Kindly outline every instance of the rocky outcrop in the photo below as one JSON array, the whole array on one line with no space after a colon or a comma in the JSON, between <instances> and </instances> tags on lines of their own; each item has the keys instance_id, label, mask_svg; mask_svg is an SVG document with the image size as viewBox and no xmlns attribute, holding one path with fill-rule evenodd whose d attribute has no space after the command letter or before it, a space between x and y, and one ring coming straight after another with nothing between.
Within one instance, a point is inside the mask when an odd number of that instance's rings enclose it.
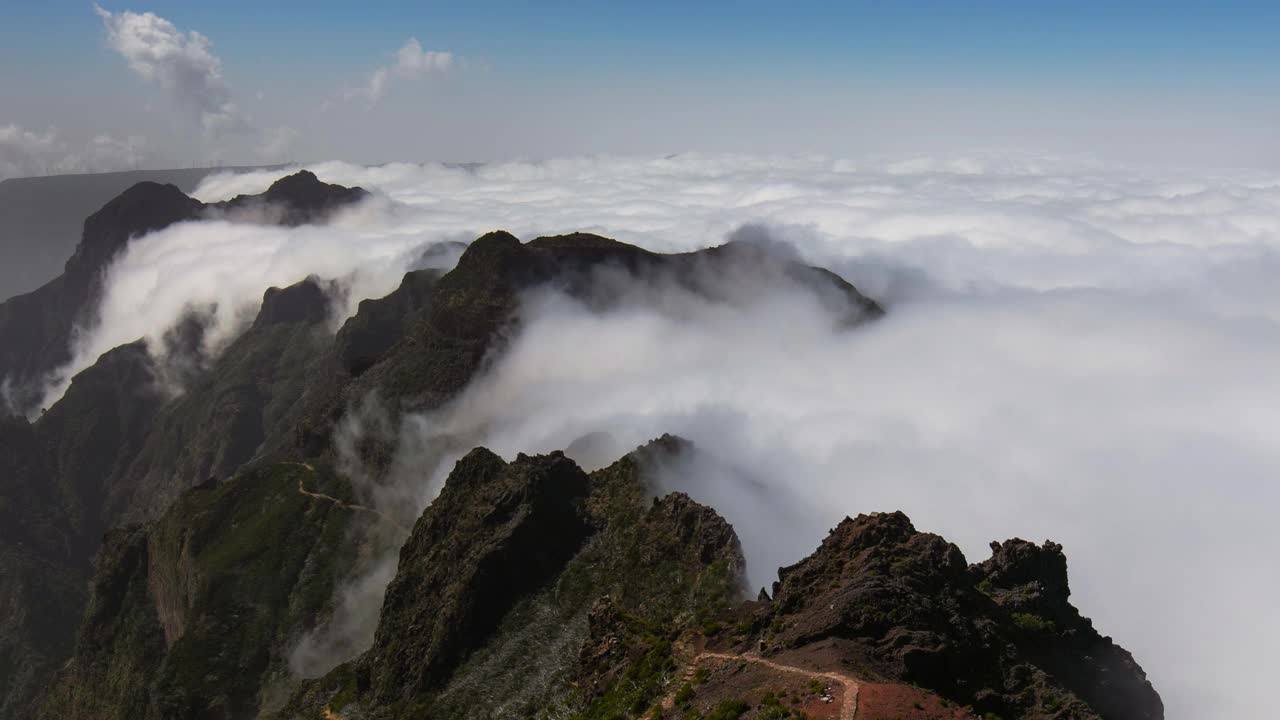
<instances>
[{"instance_id":1,"label":"rocky outcrop","mask_svg":"<svg viewBox=\"0 0 1280 720\"><path fill-rule=\"evenodd\" d=\"M591 534L582 506L589 478L563 454L519 458L509 465L485 449L477 449L459 461L441 494L415 526L413 534L402 548L398 573L388 588L375 641L365 661L375 699L388 703L414 698L442 684L460 660L484 643L516 600L553 579Z\"/></svg>"},{"instance_id":2,"label":"rocky outcrop","mask_svg":"<svg viewBox=\"0 0 1280 720\"><path fill-rule=\"evenodd\" d=\"M442 274L439 270L428 269L408 272L396 290L383 298L362 300L359 304L356 314L343 325L335 340L335 351L343 370L352 376L357 376L387 356L388 352L404 338L408 327L421 319L421 313L429 307L433 289Z\"/></svg>"},{"instance_id":3,"label":"rocky outcrop","mask_svg":"<svg viewBox=\"0 0 1280 720\"><path fill-rule=\"evenodd\" d=\"M1024 632L1020 650L1104 718L1153 718L1162 716L1161 702L1132 655L1108 637L1100 635L1068 600L1070 593L1067 576L1067 561L1061 545L1046 540L1041 546L1016 538L1001 543L991 542L992 558L971 567L980 587Z\"/></svg>"},{"instance_id":4,"label":"rocky outcrop","mask_svg":"<svg viewBox=\"0 0 1280 720\"><path fill-rule=\"evenodd\" d=\"M254 328L283 324L312 324L324 321L328 315L330 300L329 295L316 278L312 277L286 288L271 287L265 291L259 312L253 324Z\"/></svg>"},{"instance_id":5,"label":"rocky outcrop","mask_svg":"<svg viewBox=\"0 0 1280 720\"><path fill-rule=\"evenodd\" d=\"M994 558L971 568L958 548L935 535L917 532L903 513L885 513L846 518L810 557L779 572L772 599L762 610L769 628L760 641L773 654L833 638L850 643L846 659L865 674L923 686L983 713L1022 718L1163 718L1163 704L1131 656L1100 635L1067 602L1066 562L1060 547L1050 542L1039 548L1019 540L994 545Z\"/></svg>"}]
</instances>

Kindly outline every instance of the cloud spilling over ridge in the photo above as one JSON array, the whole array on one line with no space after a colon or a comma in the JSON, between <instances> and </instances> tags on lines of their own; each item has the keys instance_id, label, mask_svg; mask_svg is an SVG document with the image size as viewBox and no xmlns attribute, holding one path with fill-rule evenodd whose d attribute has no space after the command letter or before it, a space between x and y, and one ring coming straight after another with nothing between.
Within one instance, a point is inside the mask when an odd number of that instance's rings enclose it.
<instances>
[{"instance_id":1,"label":"cloud spilling over ridge","mask_svg":"<svg viewBox=\"0 0 1280 720\"><path fill-rule=\"evenodd\" d=\"M146 337L154 353L163 351L165 333L194 311L202 316L204 353L213 357L253 321L266 288L288 286L311 276L337 280L344 291L335 300L333 320L338 323L350 316L361 298L384 296L396 287L408 269L451 266L458 253L423 254L436 241L457 238L424 232L410 224L396 224L402 215L376 198L336 213L328 224L289 228L253 221L272 219L271 207L235 214L235 218L182 223L133 241L108 271L105 293L93 322L74 337L72 362L52 375L41 405L48 406L62 396L74 375L93 364L101 354L122 344Z\"/></svg>"},{"instance_id":2,"label":"cloud spilling over ridge","mask_svg":"<svg viewBox=\"0 0 1280 720\"><path fill-rule=\"evenodd\" d=\"M95 4L94 10L102 20L106 29L108 45L128 61L130 69L145 80L156 84L169 94L178 105L197 119L207 136L214 137L247 129L249 121L231 98L231 91L223 77L221 60L212 52L212 44L208 38L196 31L182 32L171 22L153 13L111 12Z\"/></svg>"},{"instance_id":3,"label":"cloud spilling over ridge","mask_svg":"<svg viewBox=\"0 0 1280 720\"><path fill-rule=\"evenodd\" d=\"M1280 421L1280 389L1270 375L1280 347L1280 331L1273 322L1237 321L1106 291L1014 292L899 304L884 321L855 332L836 333L819 308L783 294L746 309L684 307L677 313L633 309L599 315L556 295L531 300L527 328L496 368L449 411L424 423L435 431L467 435L505 455L564 447L586 433L606 430L625 448L667 431L691 438L715 460L666 475L667 489L682 489L723 512L741 534L753 581L765 585L776 568L805 555L846 513L903 508L921 527L960 543L972 562L986 558L986 541L1016 536L1065 542L1078 606L1141 659L1176 717L1263 716L1266 660L1280 629L1271 601L1280 581L1271 557L1278 547L1270 519L1280 495L1273 479L1280 462L1273 430Z\"/></svg>"},{"instance_id":4,"label":"cloud spilling over ridge","mask_svg":"<svg viewBox=\"0 0 1280 720\"><path fill-rule=\"evenodd\" d=\"M505 455L562 447L587 432L608 431L624 446L670 431L685 435L718 460L686 490L727 514L743 538L755 582L804 555L843 514L902 508L918 525L958 542L973 562L986 556L986 541L1017 535L1065 543L1077 605L1140 659L1175 718L1269 716L1269 656L1280 639L1280 621L1270 601L1280 590L1274 555L1280 547L1268 513L1280 500L1279 383L1273 370L1280 355L1280 176L1248 172L1161 172L1050 159L940 158L855 162L816 157L768 158L684 155L662 158L580 158L461 167L397 164L368 168L332 162L310 166L323 180L374 189L380 196L323 227L286 229L208 222L178 226L135 242L112 270L102 325L85 333L83 357L145 334L154 338L190 304L225 307L215 337L233 337L239 314L254 309L266 284L286 285L310 274L354 278L353 300L391 290L415 248L503 227L526 239L542 234L589 230L658 250L686 250L715 244L752 223L811 263L828 266L890 306L885 320L853 333L836 332L822 304L782 288L736 308L681 298L599 314L557 295L532 295L524 305L525 329L487 377L441 414L410 419L417 434L463 433ZM264 190L281 172L209 177L195 193L206 202ZM435 492L418 487L420 504Z\"/></svg>"}]
</instances>

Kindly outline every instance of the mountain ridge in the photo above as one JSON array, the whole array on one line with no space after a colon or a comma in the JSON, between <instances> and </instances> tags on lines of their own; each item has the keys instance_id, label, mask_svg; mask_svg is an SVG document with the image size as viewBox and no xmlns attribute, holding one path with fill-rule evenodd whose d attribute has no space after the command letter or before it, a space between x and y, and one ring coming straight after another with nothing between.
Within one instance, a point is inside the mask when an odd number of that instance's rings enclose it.
<instances>
[{"instance_id":1,"label":"mountain ridge","mask_svg":"<svg viewBox=\"0 0 1280 720\"><path fill-rule=\"evenodd\" d=\"M452 270L410 270L389 296L364 300L335 334L326 324L331 285L320 277L265 291L257 318L221 355L189 370L177 397L163 391L164 368L141 342L115 349L75 378L67 395L34 422L9 417L0 424L0 497L12 500L18 522L1 551L0 597L18 610L0 630L0 651L20 673L0 674L0 717L105 718L393 717L428 711L432 717L637 717L665 704L705 715L723 703L748 702L740 717L779 717L765 693L771 667L759 662L760 684L725 680L718 665L678 703L680 672L698 673L698 649L739 657L792 658L814 673L819 655L889 689L868 694L900 699L913 682L935 718L950 717L958 703L992 714L1022 712L1028 717L1120 717L1134 707L1160 718L1159 700L1128 653L1110 649L1068 602L1061 547L1002 543L987 562L970 567L953 545L926 539L893 513L835 537L844 554L818 553L783 571L772 595L745 603L744 562L735 531L716 511L683 494L655 495L651 469L671 457L699 451L692 443L667 435L590 474L563 453L505 459L442 434L424 439L423 457L457 461L435 503L381 508L391 522L352 509L395 480L399 419L445 406L505 350L529 292L549 287L596 311L647 300L645 293L619 293L620 280L652 294L680 291L715 302L740 303L778 284L812 294L850 332L885 315L885 309L838 276L745 241L668 256L585 232L520 240L498 230L469 243ZM400 559L373 627L341 635L339 596L397 547ZM853 622L854 609L829 618L805 597L860 598L865 615L884 603L883 592L927 609L960 597L973 615L935 613ZM305 638L333 631L340 662L304 679L293 662ZM303 175L289 182L320 190L308 203L323 215L361 195ZM342 427L373 397L386 415L349 447L337 446ZM955 662L949 646L983 660L979 669L948 681L929 668ZM973 637L1011 638L1008 652L965 650ZM1107 705L1097 688L1125 687L1129 705ZM1080 658L1099 649L1112 653L1101 674ZM906 558L902 566L858 560L860 552ZM828 703L815 691L799 702L818 716ZM76 264L109 261L110 253L87 252ZM257 211L258 200L241 200L228 211ZM369 476L357 483L345 474L353 462ZM183 206L168 189L141 188ZM23 624L33 611L48 613L48 621ZM800 579L817 576L812 592Z\"/></svg>"}]
</instances>

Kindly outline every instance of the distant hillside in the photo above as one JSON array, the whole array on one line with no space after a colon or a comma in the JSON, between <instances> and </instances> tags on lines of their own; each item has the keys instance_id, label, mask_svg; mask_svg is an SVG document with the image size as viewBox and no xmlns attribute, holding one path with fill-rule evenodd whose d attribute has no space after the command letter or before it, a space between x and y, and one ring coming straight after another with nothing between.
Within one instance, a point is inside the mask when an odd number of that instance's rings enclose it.
<instances>
[{"instance_id":1,"label":"distant hillside","mask_svg":"<svg viewBox=\"0 0 1280 720\"><path fill-rule=\"evenodd\" d=\"M191 169L147 170L7 179L0 183L0 300L33 290L61 273L65 262L79 241L83 219L134 184L144 181L175 185L184 192L191 193L202 179L216 171L248 169L244 168L195 168Z\"/></svg>"}]
</instances>

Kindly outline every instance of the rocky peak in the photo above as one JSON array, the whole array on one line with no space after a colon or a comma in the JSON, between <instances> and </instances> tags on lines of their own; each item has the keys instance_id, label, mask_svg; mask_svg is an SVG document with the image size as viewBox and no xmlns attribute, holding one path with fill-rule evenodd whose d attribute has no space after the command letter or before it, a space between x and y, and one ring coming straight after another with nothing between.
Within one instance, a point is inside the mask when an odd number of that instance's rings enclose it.
<instances>
[{"instance_id":1,"label":"rocky peak","mask_svg":"<svg viewBox=\"0 0 1280 720\"><path fill-rule=\"evenodd\" d=\"M175 223L196 218L202 206L200 202L187 196L174 185L142 182L131 187L109 202L85 221L81 240L65 268L68 275L82 276L101 271L127 244L131 238L164 228Z\"/></svg>"},{"instance_id":2,"label":"rocky peak","mask_svg":"<svg viewBox=\"0 0 1280 720\"><path fill-rule=\"evenodd\" d=\"M739 540L732 526L712 508L698 503L682 492L674 492L660 499L656 497L646 522L664 525L665 533L676 546L703 565L723 559L735 575L741 575L745 565Z\"/></svg>"},{"instance_id":3,"label":"rocky peak","mask_svg":"<svg viewBox=\"0 0 1280 720\"><path fill-rule=\"evenodd\" d=\"M506 231L499 230L487 233L471 243L460 257L455 269L450 275L457 275L476 280L503 281L510 284L519 285L535 277L533 273L537 268L530 248Z\"/></svg>"},{"instance_id":4,"label":"rocky peak","mask_svg":"<svg viewBox=\"0 0 1280 720\"><path fill-rule=\"evenodd\" d=\"M1061 545L1048 540L1041 546L1015 537L1002 543L993 541L990 545L992 552L991 558L973 567L973 571L996 593L1003 595L1010 593L1017 598L1017 604L1038 609L1055 615L1067 607L1070 594L1067 575L1067 561Z\"/></svg>"},{"instance_id":5,"label":"rocky peak","mask_svg":"<svg viewBox=\"0 0 1280 720\"><path fill-rule=\"evenodd\" d=\"M235 219L246 213L249 218L259 222L265 221L290 226L294 226L325 221L336 211L364 199L370 193L358 187L348 188L340 185L324 183L309 171L303 170L275 181L264 193L253 195L239 195L227 201L204 206L206 214L217 216L225 214Z\"/></svg>"},{"instance_id":6,"label":"rocky peak","mask_svg":"<svg viewBox=\"0 0 1280 720\"><path fill-rule=\"evenodd\" d=\"M795 609L811 604L821 604L825 589L834 585L864 584L871 577L890 578L896 583L936 585L943 582L966 582L967 564L959 549L936 535L918 532L904 513L899 512L873 513L845 519L829 533L815 553L797 564L779 569L779 580L773 584L773 599L780 607Z\"/></svg>"},{"instance_id":7,"label":"rocky peak","mask_svg":"<svg viewBox=\"0 0 1280 720\"><path fill-rule=\"evenodd\" d=\"M868 674L878 674L927 688L984 713L1022 718L1160 718L1163 712L1160 700L1130 655L1103 636L1067 602L1066 560L1059 545L1048 542L1039 547L1020 539L992 544L993 558L968 567L960 550L937 535L918 532L901 511L846 518L828 535L813 555L781 571L764 616L771 629L761 641L770 652L792 651L822 640L853 643L847 659Z\"/></svg>"},{"instance_id":8,"label":"rocky peak","mask_svg":"<svg viewBox=\"0 0 1280 720\"><path fill-rule=\"evenodd\" d=\"M354 376L358 376L385 356L404 336L406 327L412 323L423 309L429 307L433 290L442 273L438 269L425 269L407 272L397 290L384 297L360 301L357 312L343 324L335 339L335 352L344 370Z\"/></svg>"},{"instance_id":9,"label":"rocky peak","mask_svg":"<svg viewBox=\"0 0 1280 720\"><path fill-rule=\"evenodd\" d=\"M459 460L437 499L419 519L401 552L398 573L388 588L373 648L367 653L365 667L374 693L385 702L411 698L443 683L461 659L484 643L513 604L554 577L593 532L582 510L589 480L579 467L561 453L539 456L520 455L510 465L486 449L478 448Z\"/></svg>"},{"instance_id":10,"label":"rocky peak","mask_svg":"<svg viewBox=\"0 0 1280 720\"><path fill-rule=\"evenodd\" d=\"M310 171L304 170L277 180L260 196L258 202L281 206L284 210L283 224L296 225L322 220L335 210L354 203L368 196L368 192L359 187L346 187L322 182Z\"/></svg>"},{"instance_id":11,"label":"rocky peak","mask_svg":"<svg viewBox=\"0 0 1280 720\"><path fill-rule=\"evenodd\" d=\"M285 288L272 287L265 291L260 311L254 323L255 329L277 324L322 322L327 316L329 308L328 297L316 278L311 277Z\"/></svg>"}]
</instances>

